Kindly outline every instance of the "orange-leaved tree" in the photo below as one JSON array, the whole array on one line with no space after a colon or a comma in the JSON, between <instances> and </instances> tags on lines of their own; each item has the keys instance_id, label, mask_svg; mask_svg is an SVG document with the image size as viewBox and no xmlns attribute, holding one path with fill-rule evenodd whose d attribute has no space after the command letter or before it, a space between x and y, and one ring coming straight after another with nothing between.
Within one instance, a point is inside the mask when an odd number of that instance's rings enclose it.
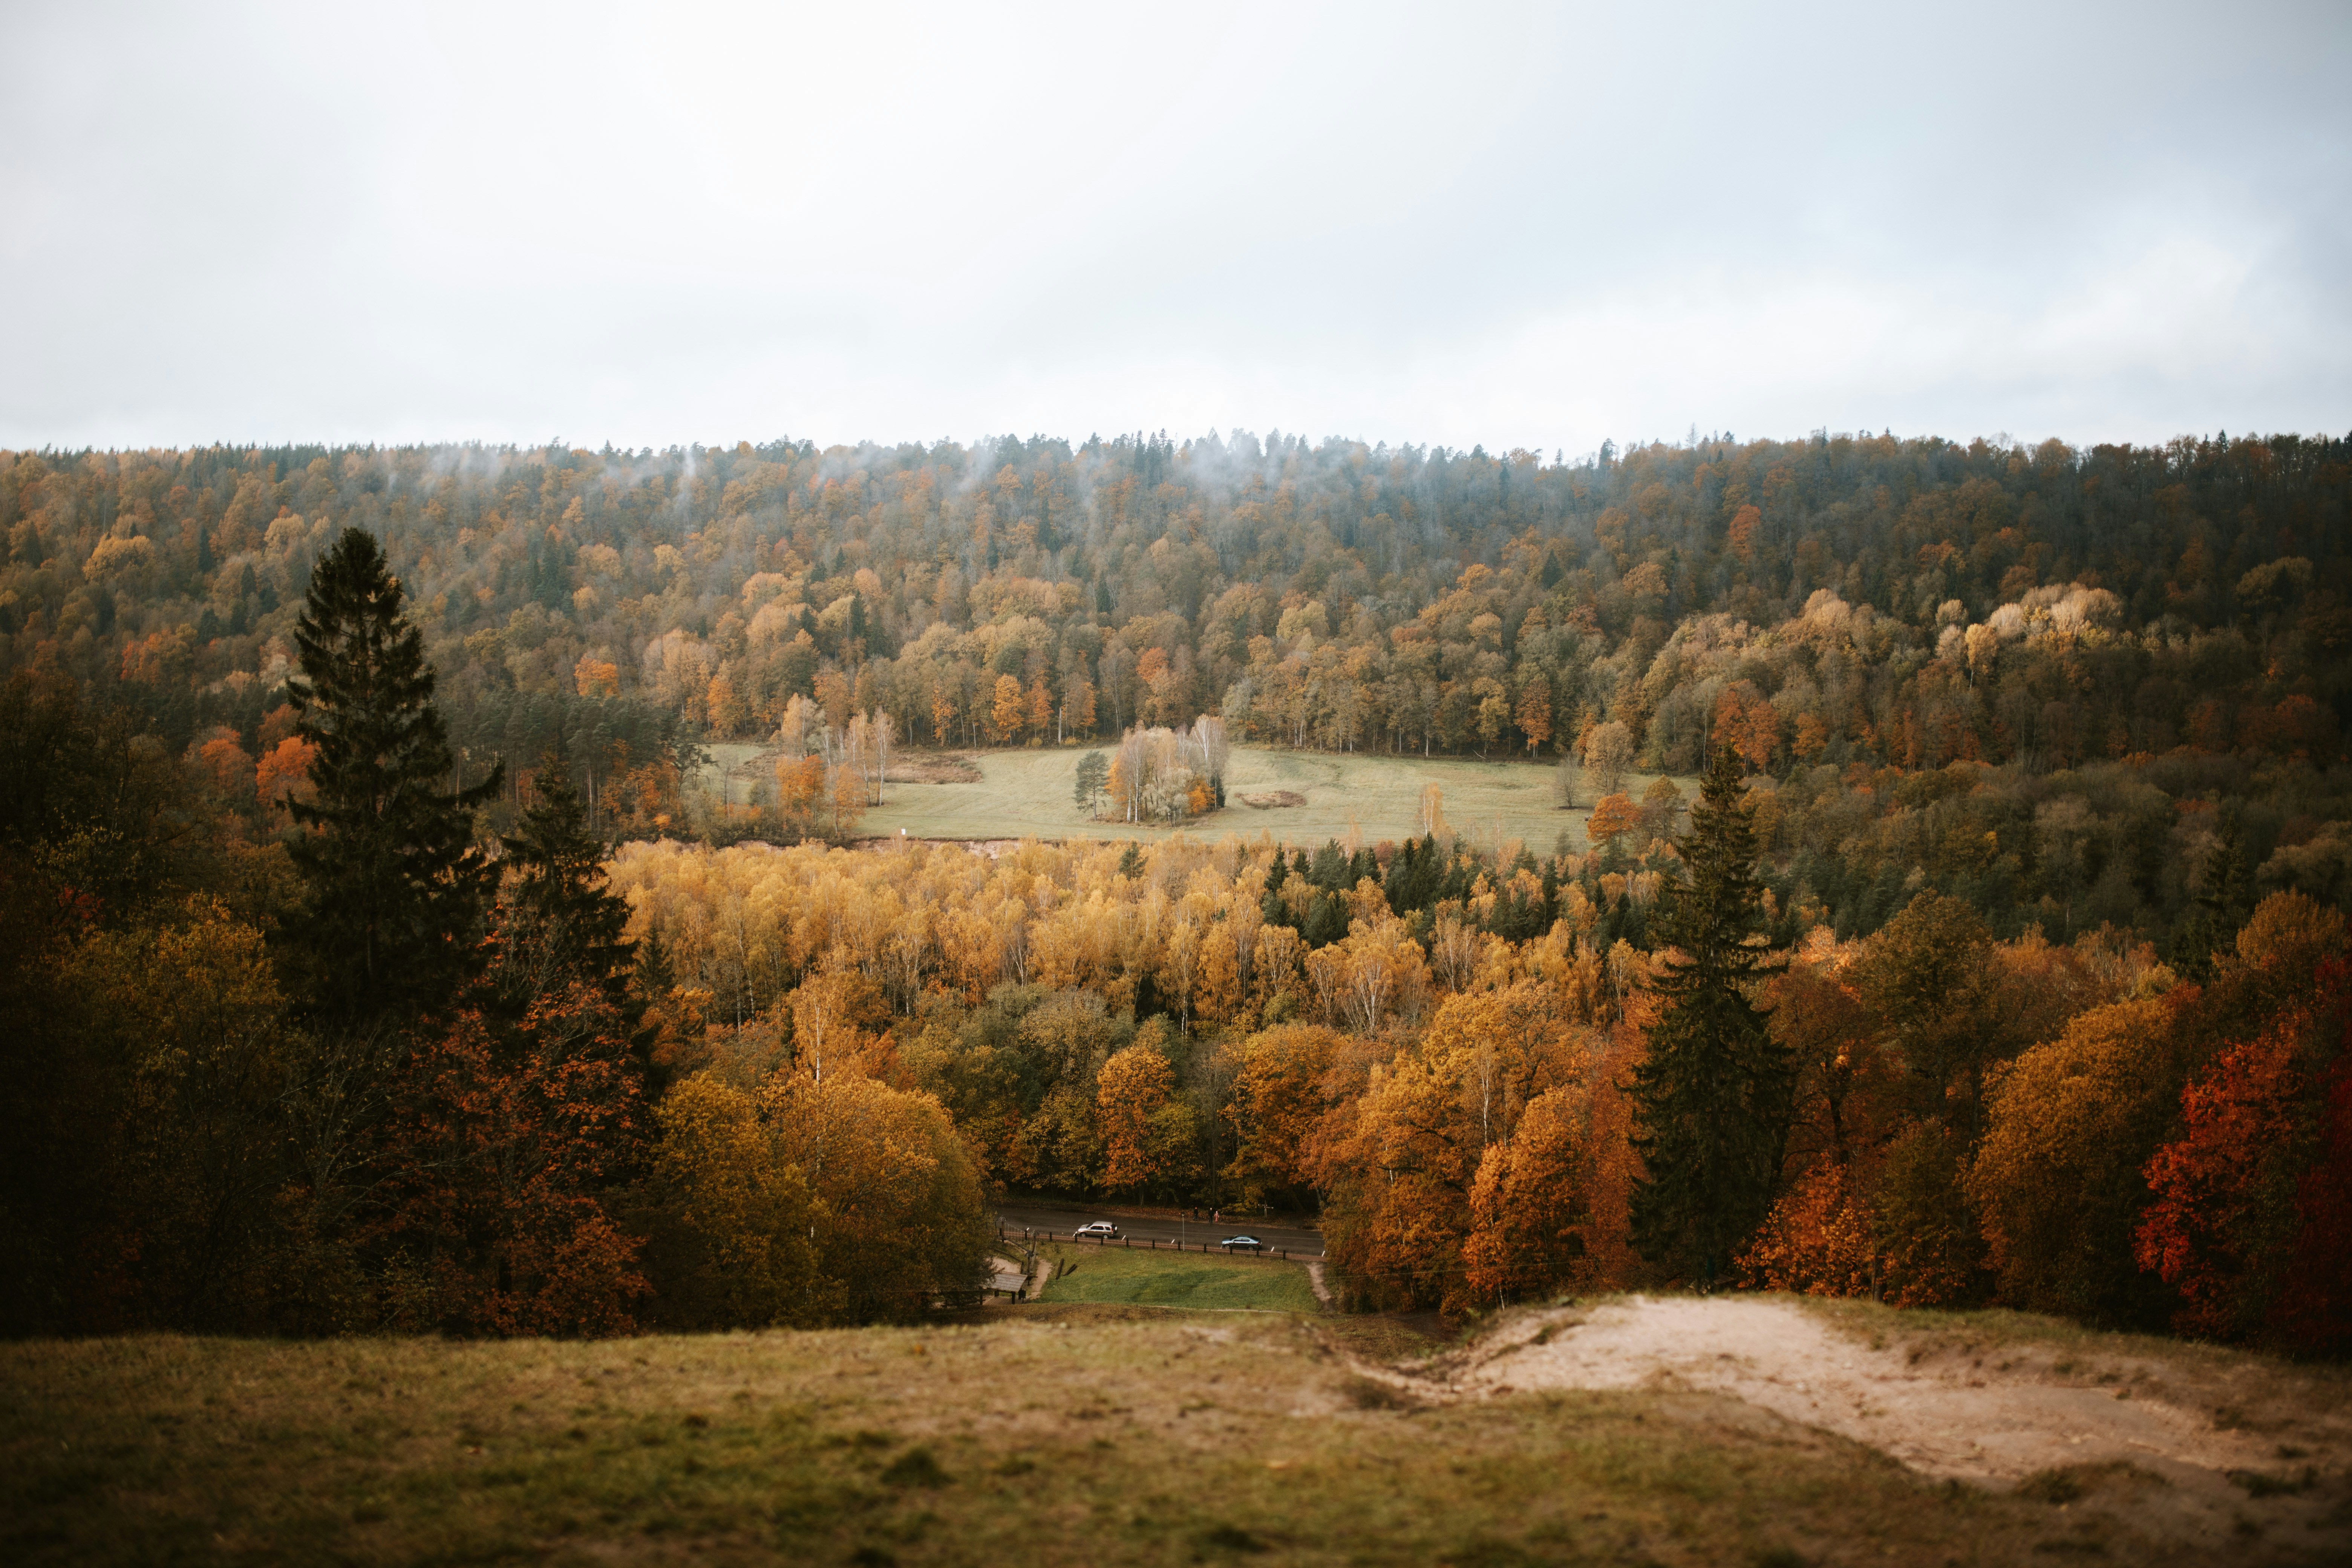
<instances>
[{"instance_id":1,"label":"orange-leaved tree","mask_svg":"<svg viewBox=\"0 0 2352 1568\"><path fill-rule=\"evenodd\" d=\"M1490 1145L1508 1139L1521 1111L1535 1097L1567 1081L1575 1066L1569 1032L1552 1014L1553 989L1526 982L1504 991L1458 994L1443 1004L1419 1044L1372 1068L1362 1094L1337 1114L1318 1152L1319 1184L1327 1193L1327 1249L1344 1276L1376 1300L1460 1310L1483 1298L1465 1276L1464 1247L1474 1226L1470 1194Z\"/></svg>"},{"instance_id":2,"label":"orange-leaved tree","mask_svg":"<svg viewBox=\"0 0 2352 1568\"><path fill-rule=\"evenodd\" d=\"M604 1206L603 1193L633 1157L640 1131L641 1085L620 1011L595 987L578 983L540 998L512 1025L473 1008L463 1012L421 1043L404 1064L394 1089L395 1114L384 1130L384 1189L394 1198L375 1237L397 1285L385 1311L404 1327L498 1334L601 1335L631 1332L633 1303L649 1289L636 1268L637 1240L623 1233Z\"/></svg>"},{"instance_id":3,"label":"orange-leaved tree","mask_svg":"<svg viewBox=\"0 0 2352 1568\"><path fill-rule=\"evenodd\" d=\"M1470 1194L1472 1230L1464 1248L1465 1280L1468 1290L1497 1300L1581 1288L1591 1280L1593 1260L1588 1236L1591 1221L1587 1107L1581 1089L1563 1086L1542 1093L1528 1104L1508 1140L1487 1147Z\"/></svg>"},{"instance_id":4,"label":"orange-leaved tree","mask_svg":"<svg viewBox=\"0 0 2352 1568\"><path fill-rule=\"evenodd\" d=\"M1003 744L1018 741L1024 720L1025 709L1022 686L1018 679L1011 675L999 676L994 685L991 718L994 738Z\"/></svg>"},{"instance_id":5,"label":"orange-leaved tree","mask_svg":"<svg viewBox=\"0 0 2352 1568\"><path fill-rule=\"evenodd\" d=\"M1606 850L1614 847L1616 840L1638 828L1641 818L1640 809L1629 795L1621 792L1604 796L1597 802L1584 826L1588 839L1594 847Z\"/></svg>"},{"instance_id":6,"label":"orange-leaved tree","mask_svg":"<svg viewBox=\"0 0 2352 1568\"><path fill-rule=\"evenodd\" d=\"M1748 1287L1834 1297L1871 1296L1877 1288L1880 1271L1873 1215L1854 1196L1849 1167L1832 1162L1818 1165L1774 1205L1760 1229L1735 1264Z\"/></svg>"},{"instance_id":7,"label":"orange-leaved tree","mask_svg":"<svg viewBox=\"0 0 2352 1568\"><path fill-rule=\"evenodd\" d=\"M845 1071L815 1078L781 1071L750 1093L703 1072L679 1085L662 1106L663 1140L655 1166L663 1206L656 1242L672 1264L677 1300L657 1304L665 1321L682 1326L760 1326L915 1319L940 1302L970 1300L983 1280L989 1236L982 1167L937 1100Z\"/></svg>"},{"instance_id":8,"label":"orange-leaved tree","mask_svg":"<svg viewBox=\"0 0 2352 1568\"><path fill-rule=\"evenodd\" d=\"M780 1073L762 1090L762 1116L781 1162L801 1171L815 1201L814 1239L820 1273L838 1295L838 1313L850 1321L904 1320L921 1316L940 1300L973 1300L985 1277L989 1231L982 1166L939 1102L929 1094L902 1090L856 1073L839 1073L821 1080Z\"/></svg>"},{"instance_id":9,"label":"orange-leaved tree","mask_svg":"<svg viewBox=\"0 0 2352 1568\"><path fill-rule=\"evenodd\" d=\"M778 759L774 769L778 785L778 812L788 834L806 835L814 830L824 795L825 768L823 757L814 754L795 759L788 756Z\"/></svg>"},{"instance_id":10,"label":"orange-leaved tree","mask_svg":"<svg viewBox=\"0 0 2352 1568\"><path fill-rule=\"evenodd\" d=\"M649 1289L635 1266L640 1240L623 1232L604 1205L614 1186L636 1165L647 1128L645 1100L647 1046L633 981L634 945L622 938L629 908L606 884L600 845L586 833L581 802L560 766L550 767L508 850L485 975L458 1011L440 1021L400 1067L380 1149L384 1192L392 1197L377 1228L395 1321L503 1334L602 1334L631 1331L633 1302Z\"/></svg>"},{"instance_id":11,"label":"orange-leaved tree","mask_svg":"<svg viewBox=\"0 0 2352 1568\"><path fill-rule=\"evenodd\" d=\"M654 1167L658 1197L653 1253L662 1263L664 1289L652 1309L661 1324L672 1330L813 1325L828 1321L838 1310L841 1291L820 1273L814 1235L819 1215L803 1172L782 1159L761 1118L756 1099L704 1071L674 1086L656 1110L662 1136Z\"/></svg>"},{"instance_id":12,"label":"orange-leaved tree","mask_svg":"<svg viewBox=\"0 0 2352 1568\"><path fill-rule=\"evenodd\" d=\"M1161 1186L1179 1174L1192 1130L1192 1108L1174 1100L1175 1078L1168 1058L1151 1047L1138 1045L1117 1052L1103 1065L1097 1089L1097 1117L1105 1152L1103 1182L1112 1189L1132 1191Z\"/></svg>"},{"instance_id":13,"label":"orange-leaved tree","mask_svg":"<svg viewBox=\"0 0 2352 1568\"><path fill-rule=\"evenodd\" d=\"M260 758L255 769L257 792L261 804L280 822L286 819L288 800L308 804L315 800L316 791L309 777L319 749L310 742L290 735Z\"/></svg>"},{"instance_id":14,"label":"orange-leaved tree","mask_svg":"<svg viewBox=\"0 0 2352 1568\"><path fill-rule=\"evenodd\" d=\"M831 969L808 977L784 998L784 1010L790 1021L792 1071L816 1082L844 1072L908 1086L889 1030L890 1012L887 1001L873 980L855 969Z\"/></svg>"}]
</instances>

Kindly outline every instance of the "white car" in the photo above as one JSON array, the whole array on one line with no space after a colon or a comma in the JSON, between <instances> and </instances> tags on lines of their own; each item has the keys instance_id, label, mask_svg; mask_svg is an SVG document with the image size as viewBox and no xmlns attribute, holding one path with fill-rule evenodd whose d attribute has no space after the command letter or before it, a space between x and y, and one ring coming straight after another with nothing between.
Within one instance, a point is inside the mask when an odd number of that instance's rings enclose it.
<instances>
[{"instance_id":1,"label":"white car","mask_svg":"<svg viewBox=\"0 0 2352 1568\"><path fill-rule=\"evenodd\" d=\"M1077 1228L1073 1234L1075 1239L1103 1238L1118 1238L1122 1234L1116 1225L1108 1221L1099 1221L1087 1224Z\"/></svg>"}]
</instances>

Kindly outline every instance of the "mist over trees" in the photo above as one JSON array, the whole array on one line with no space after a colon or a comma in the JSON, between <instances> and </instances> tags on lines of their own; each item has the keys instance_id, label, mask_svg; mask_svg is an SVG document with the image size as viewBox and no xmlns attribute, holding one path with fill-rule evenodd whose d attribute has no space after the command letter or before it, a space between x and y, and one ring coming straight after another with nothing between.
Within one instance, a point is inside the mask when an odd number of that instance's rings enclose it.
<instances>
[{"instance_id":1,"label":"mist over trees","mask_svg":"<svg viewBox=\"0 0 2352 1568\"><path fill-rule=\"evenodd\" d=\"M1316 1210L1348 1302L1465 1311L1547 1291L1683 1281L2018 1306L2332 1352L2352 1316L2345 908L2352 899L2346 443L2280 436L2076 450L1875 437L1655 446L1567 461L1233 437L589 453L557 447L0 454L0 1002L7 1008L5 1323L15 1333L132 1328L586 1333L908 1316L973 1288L992 1192ZM1431 791L1406 841L1278 845L1220 832L1227 748L1247 744L1528 759L1585 816L1549 845L1474 841ZM1073 814L1198 826L1165 844L846 847L901 748L1066 747ZM775 781L745 804L691 787L707 744L762 743Z\"/></svg>"},{"instance_id":2,"label":"mist over trees","mask_svg":"<svg viewBox=\"0 0 2352 1568\"><path fill-rule=\"evenodd\" d=\"M696 741L773 737L797 696L832 738L886 715L899 746L1095 743L1216 715L1232 742L1573 759L1590 806L1625 769L1692 773L1718 737L1780 790L1759 829L1841 930L1871 931L1900 907L1913 871L1954 883L2003 931L2179 922L2216 817L2167 816L2172 801L2235 802L2252 883L2336 898L2352 865L2326 764L2340 754L2346 718L2347 445L2336 439L2221 437L2084 450L1871 436L1643 447L1573 460L1232 434L1178 444L1157 437L817 449L804 443L629 452L467 447L0 455L0 628L8 665L112 682L173 747L226 741L284 793L295 612L310 566L345 524L378 537L422 633L459 771L476 783L506 758L509 801L541 755L561 746L600 833L730 833L722 813L677 787ZM827 829L837 816L829 784L797 819Z\"/></svg>"}]
</instances>

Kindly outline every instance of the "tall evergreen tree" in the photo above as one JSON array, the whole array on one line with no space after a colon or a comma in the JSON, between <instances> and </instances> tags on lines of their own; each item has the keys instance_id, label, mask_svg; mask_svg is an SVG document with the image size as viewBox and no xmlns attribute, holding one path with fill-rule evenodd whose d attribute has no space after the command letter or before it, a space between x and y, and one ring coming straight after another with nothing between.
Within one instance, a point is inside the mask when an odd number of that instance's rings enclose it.
<instances>
[{"instance_id":1,"label":"tall evergreen tree","mask_svg":"<svg viewBox=\"0 0 2352 1568\"><path fill-rule=\"evenodd\" d=\"M604 866L604 846L588 832L583 804L561 755L551 756L534 779L538 798L523 812L515 835L502 837L509 875L502 902L501 934L508 951L504 965L512 974L530 975L538 990L573 981L597 987L617 1005L627 1006L632 1026L642 1008L628 1005L629 981L635 965L635 944L623 937L630 912L626 901L609 889Z\"/></svg>"},{"instance_id":2,"label":"tall evergreen tree","mask_svg":"<svg viewBox=\"0 0 2352 1568\"><path fill-rule=\"evenodd\" d=\"M1790 1052L1773 1039L1749 990L1772 960L1758 931L1763 921L1755 830L1735 750L1724 745L1715 753L1685 833L1676 840L1685 875L1665 888L1655 931L1662 945L1679 950L1653 985L1665 1001L1633 1087L1637 1129L1632 1142L1646 1165L1632 1198L1633 1239L1643 1257L1673 1267L1708 1287L1769 1212L1790 1121L1794 1072Z\"/></svg>"},{"instance_id":3,"label":"tall evergreen tree","mask_svg":"<svg viewBox=\"0 0 2352 1568\"><path fill-rule=\"evenodd\" d=\"M1101 751L1088 751L1078 760L1074 784L1074 803L1081 813L1091 813L1097 802L1108 788L1108 763Z\"/></svg>"},{"instance_id":4,"label":"tall evergreen tree","mask_svg":"<svg viewBox=\"0 0 2352 1568\"><path fill-rule=\"evenodd\" d=\"M2225 805L2218 816L2213 841L2201 868L2194 904L2185 916L2176 937L2173 965L2183 977L2202 983L2212 979L2215 953L2231 950L2237 934L2250 917L2253 904L2252 878L2243 847L2242 816L2234 803Z\"/></svg>"},{"instance_id":5,"label":"tall evergreen tree","mask_svg":"<svg viewBox=\"0 0 2352 1568\"><path fill-rule=\"evenodd\" d=\"M498 792L503 769L471 787L452 787L455 766L441 717L431 700L436 681L419 635L404 612L402 589L373 536L347 528L314 570L295 633L301 674L288 683L299 735L318 748L310 773L317 800L289 803L302 832L290 847L307 889L303 917L294 934L317 1012L347 1020L428 1010L446 1001L472 966L488 890L488 866L473 840L473 808Z\"/></svg>"}]
</instances>

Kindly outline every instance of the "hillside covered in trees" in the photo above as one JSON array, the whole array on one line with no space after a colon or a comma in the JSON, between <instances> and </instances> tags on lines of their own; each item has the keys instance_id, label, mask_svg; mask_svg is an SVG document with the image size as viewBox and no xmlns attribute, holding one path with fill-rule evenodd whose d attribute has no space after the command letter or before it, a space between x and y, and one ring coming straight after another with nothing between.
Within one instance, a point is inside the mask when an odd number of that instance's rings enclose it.
<instances>
[{"instance_id":1,"label":"hillside covered in trees","mask_svg":"<svg viewBox=\"0 0 2352 1568\"><path fill-rule=\"evenodd\" d=\"M1815 901L1843 933L1874 931L1926 877L1969 900L2006 934L2036 923L2060 936L2111 921L2168 937L2224 807L2261 877L2332 902L2352 885L2339 783L2352 647L2352 444L2285 437L2077 450L1874 437L1654 447L1574 462L1240 435L1175 445L1160 438L815 449L804 444L633 453L467 447L0 455L0 640L9 666L110 685L176 749L230 742L266 793L285 731L291 622L310 565L342 525L380 537L423 630L461 772L509 759L509 785L560 742L606 836L685 828L675 765L694 742L773 736L798 695L844 733L853 714L887 713L901 745L1067 742L1221 715L1233 742L1549 757L1612 743L1637 767L1689 774L1718 736L1778 790L1766 834L1783 894Z\"/></svg>"},{"instance_id":2,"label":"hillside covered in trees","mask_svg":"<svg viewBox=\"0 0 2352 1568\"><path fill-rule=\"evenodd\" d=\"M0 468L8 676L0 725L9 1049L5 1241L25 1265L2 1306L15 1332L131 1326L562 1331L900 1317L971 1288L989 1190L1318 1206L1349 1300L1457 1311L1560 1289L1739 1281L1926 1304L1992 1301L2333 1352L2352 1316L2352 1055L2347 1055L2346 445L2280 437L2080 453L1873 438L1655 447L1577 464L1241 438L887 451L223 453L16 457ZM1282 846L1208 832L1156 845L877 846L766 842L693 805L679 782L698 742L814 732L1078 748L1146 729L1261 744L1507 754L1705 775L1597 802L1581 845L1471 844L1431 819L1407 842Z\"/></svg>"}]
</instances>

